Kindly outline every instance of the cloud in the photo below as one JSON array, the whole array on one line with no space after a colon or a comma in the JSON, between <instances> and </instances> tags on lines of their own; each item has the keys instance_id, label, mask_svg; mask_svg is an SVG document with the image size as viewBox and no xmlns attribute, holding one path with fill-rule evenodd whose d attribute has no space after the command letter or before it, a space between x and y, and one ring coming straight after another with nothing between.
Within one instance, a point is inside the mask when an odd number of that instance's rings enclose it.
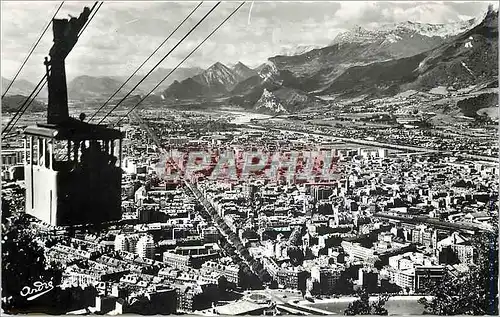
<instances>
[{"instance_id":1,"label":"cloud","mask_svg":"<svg viewBox=\"0 0 500 317\"><path fill-rule=\"evenodd\" d=\"M407 21L430 23L446 23L458 21L466 14L474 17L480 15L486 11L489 2L450 2L452 1L441 2L346 2L341 3L341 9L337 12L336 17L341 23L355 24L360 25L371 23L391 23Z\"/></svg>"},{"instance_id":2,"label":"cloud","mask_svg":"<svg viewBox=\"0 0 500 317\"><path fill-rule=\"evenodd\" d=\"M486 11L488 2L350 2L264 2L254 1L249 24L249 11L252 4L248 2L195 53L183 65L207 67L218 61L229 64L241 61L251 66L256 66L282 51L283 47L291 47L295 45L328 45L338 33L355 25L376 25L410 20L431 23L444 23L479 16ZM82 74L106 76L127 75L135 69L193 9L198 2L124 2L105 2L67 59L67 71L69 79ZM30 48L58 6L60 2L2 2L2 61L2 77L12 77ZM238 6L239 2L222 2L212 14L162 63L161 68L174 67L227 16ZM44 71L43 60L52 45L52 34L48 31L20 76L36 83ZM144 73L176 44L203 15L214 6L216 2L204 2L191 18L172 37L145 68ZM65 3L56 18L67 18L69 14L78 17L84 6L93 6L92 1L73 1Z\"/></svg>"}]
</instances>

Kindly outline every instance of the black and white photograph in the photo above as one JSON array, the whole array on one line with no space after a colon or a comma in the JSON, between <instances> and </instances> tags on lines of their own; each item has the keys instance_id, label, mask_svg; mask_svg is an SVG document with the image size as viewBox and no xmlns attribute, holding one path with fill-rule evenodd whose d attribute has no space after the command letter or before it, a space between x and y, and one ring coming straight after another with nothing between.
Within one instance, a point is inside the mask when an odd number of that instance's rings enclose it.
<instances>
[{"instance_id":1,"label":"black and white photograph","mask_svg":"<svg viewBox=\"0 0 500 317\"><path fill-rule=\"evenodd\" d=\"M458 315L498 315L499 202L498 1L183 1L1 1L1 255L1 315L184 315L197 316Z\"/></svg>"}]
</instances>

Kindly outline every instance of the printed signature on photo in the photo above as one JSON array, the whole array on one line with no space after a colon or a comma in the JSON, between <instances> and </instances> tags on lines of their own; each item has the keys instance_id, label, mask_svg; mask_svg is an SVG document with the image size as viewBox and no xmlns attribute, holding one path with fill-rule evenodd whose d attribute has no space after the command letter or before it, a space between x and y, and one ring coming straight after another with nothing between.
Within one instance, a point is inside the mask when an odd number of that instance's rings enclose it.
<instances>
[{"instance_id":1,"label":"printed signature on photo","mask_svg":"<svg viewBox=\"0 0 500 317\"><path fill-rule=\"evenodd\" d=\"M54 287L52 281L47 282L35 281L32 286L24 286L20 292L21 297L27 297L27 300L30 301L39 297L51 291Z\"/></svg>"}]
</instances>

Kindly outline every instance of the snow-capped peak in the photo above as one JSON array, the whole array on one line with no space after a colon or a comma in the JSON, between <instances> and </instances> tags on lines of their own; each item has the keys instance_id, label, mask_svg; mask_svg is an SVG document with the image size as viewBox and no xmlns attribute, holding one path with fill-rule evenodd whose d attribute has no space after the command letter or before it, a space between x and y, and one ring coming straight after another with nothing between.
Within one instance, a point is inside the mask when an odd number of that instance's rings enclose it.
<instances>
[{"instance_id":1,"label":"snow-capped peak","mask_svg":"<svg viewBox=\"0 0 500 317\"><path fill-rule=\"evenodd\" d=\"M321 45L311 44L301 44L297 45L286 45L282 46L281 50L279 53L279 55L289 56L300 55L315 49L321 48Z\"/></svg>"},{"instance_id":2,"label":"snow-capped peak","mask_svg":"<svg viewBox=\"0 0 500 317\"><path fill-rule=\"evenodd\" d=\"M470 29L480 23L483 19L477 18L446 24L435 24L414 22L408 21L400 23L392 23L379 25L375 28L368 28L356 26L348 30L337 35L332 44L358 43L375 42L382 41L388 43L394 43L405 37L413 38L417 34L424 37L437 37L446 38L457 35Z\"/></svg>"}]
</instances>

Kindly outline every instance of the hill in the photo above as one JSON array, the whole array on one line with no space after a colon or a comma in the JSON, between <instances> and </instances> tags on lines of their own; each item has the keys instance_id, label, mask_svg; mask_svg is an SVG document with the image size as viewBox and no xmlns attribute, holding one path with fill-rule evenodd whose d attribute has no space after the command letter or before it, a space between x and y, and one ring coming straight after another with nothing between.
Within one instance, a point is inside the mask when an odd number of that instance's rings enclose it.
<instances>
[{"instance_id":1,"label":"hill","mask_svg":"<svg viewBox=\"0 0 500 317\"><path fill-rule=\"evenodd\" d=\"M17 111L27 99L27 97L22 95L6 95L2 100L2 112L9 113ZM28 112L46 111L46 105L43 103L35 99L36 100L32 101L27 111Z\"/></svg>"},{"instance_id":2,"label":"hill","mask_svg":"<svg viewBox=\"0 0 500 317\"><path fill-rule=\"evenodd\" d=\"M78 76L68 83L68 98L75 100L98 99L102 99L110 97L122 84L124 82L108 77L103 77L87 76ZM132 88L127 85L116 95L122 97L128 92L127 88Z\"/></svg>"},{"instance_id":3,"label":"hill","mask_svg":"<svg viewBox=\"0 0 500 317\"><path fill-rule=\"evenodd\" d=\"M147 92L151 91L162 79L168 75L168 77L155 91L162 91L170 85L176 81L181 81L188 78L195 76L203 72L203 69L196 67L187 67L183 68L181 67L172 72L172 69L164 68L158 68L151 73L140 85L138 89L142 91ZM126 85L131 88L137 84L141 80L145 74L139 75L134 75ZM120 85L127 80L129 76L114 76L113 79L120 81Z\"/></svg>"},{"instance_id":4,"label":"hill","mask_svg":"<svg viewBox=\"0 0 500 317\"><path fill-rule=\"evenodd\" d=\"M22 95L27 96L31 94L36 85L26 80L17 78L14 82L14 84L10 87L8 93L7 91L7 95ZM1 81L2 79L1 85L2 83L2 95L4 94L7 88L11 83L11 80L6 78L2 76Z\"/></svg>"},{"instance_id":5,"label":"hill","mask_svg":"<svg viewBox=\"0 0 500 317\"><path fill-rule=\"evenodd\" d=\"M190 99L205 95L210 93L210 89L196 81L192 78L189 78L182 81L183 82L175 81L161 94L165 97L163 98L184 99Z\"/></svg>"}]
</instances>

